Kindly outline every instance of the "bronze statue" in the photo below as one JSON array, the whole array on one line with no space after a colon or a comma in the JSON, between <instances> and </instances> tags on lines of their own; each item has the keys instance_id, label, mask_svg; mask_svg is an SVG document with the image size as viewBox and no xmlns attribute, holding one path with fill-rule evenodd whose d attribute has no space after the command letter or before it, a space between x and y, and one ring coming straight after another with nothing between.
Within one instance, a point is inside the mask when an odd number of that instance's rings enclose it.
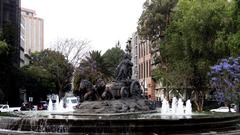
<instances>
[{"instance_id":1,"label":"bronze statue","mask_svg":"<svg viewBox=\"0 0 240 135\"><path fill-rule=\"evenodd\" d=\"M106 87L106 84L104 80L100 78L97 80L95 86L93 86L91 82L87 80L82 80L80 84L80 93L81 97L84 101L89 100L107 100L125 98L132 97L141 97L141 90L139 82L135 80L131 80L133 63L131 61L131 56L127 52L124 56L124 58L117 67L116 70L116 81L109 83Z\"/></svg>"},{"instance_id":2,"label":"bronze statue","mask_svg":"<svg viewBox=\"0 0 240 135\"><path fill-rule=\"evenodd\" d=\"M106 84L104 80L101 78L99 78L99 80L98 78L94 87L97 95L99 99L103 99L103 97L102 96L106 88Z\"/></svg>"},{"instance_id":3,"label":"bronze statue","mask_svg":"<svg viewBox=\"0 0 240 135\"><path fill-rule=\"evenodd\" d=\"M87 80L82 80L80 83L80 89L79 87L80 94L80 98L85 101L88 100L94 101L94 100L98 99L98 97L93 86L91 82Z\"/></svg>"},{"instance_id":4,"label":"bronze statue","mask_svg":"<svg viewBox=\"0 0 240 135\"><path fill-rule=\"evenodd\" d=\"M129 79L131 79L132 73L132 69L133 63L131 61L131 56L129 54L125 54L124 57L124 58L117 67L116 70L116 80L119 81Z\"/></svg>"}]
</instances>

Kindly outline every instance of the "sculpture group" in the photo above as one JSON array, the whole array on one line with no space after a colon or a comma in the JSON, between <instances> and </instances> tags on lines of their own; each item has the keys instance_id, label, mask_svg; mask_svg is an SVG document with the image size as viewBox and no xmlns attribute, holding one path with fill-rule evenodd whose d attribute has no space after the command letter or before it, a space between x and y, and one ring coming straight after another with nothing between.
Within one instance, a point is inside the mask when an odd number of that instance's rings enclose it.
<instances>
[{"instance_id":1,"label":"sculpture group","mask_svg":"<svg viewBox=\"0 0 240 135\"><path fill-rule=\"evenodd\" d=\"M139 82L131 79L132 73L132 68L133 64L131 61L131 55L128 53L126 53L123 58L123 59L117 67L115 77L115 81L112 82L107 84L106 83L103 79L99 78L96 82L95 87L90 81L86 80L82 80L80 83L80 89L79 87L80 94L80 98L84 101L106 100L134 97L142 97L142 91Z\"/></svg>"}]
</instances>

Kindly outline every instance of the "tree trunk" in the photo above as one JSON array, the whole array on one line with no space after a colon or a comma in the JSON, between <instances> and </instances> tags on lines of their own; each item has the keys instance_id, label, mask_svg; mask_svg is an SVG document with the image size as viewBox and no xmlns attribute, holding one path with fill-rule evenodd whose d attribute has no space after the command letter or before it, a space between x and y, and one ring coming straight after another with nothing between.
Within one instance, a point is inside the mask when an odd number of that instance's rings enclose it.
<instances>
[{"instance_id":1,"label":"tree trunk","mask_svg":"<svg viewBox=\"0 0 240 135\"><path fill-rule=\"evenodd\" d=\"M65 92L64 92L62 87L60 87L59 90L59 97L60 99L64 97L65 96Z\"/></svg>"},{"instance_id":2,"label":"tree trunk","mask_svg":"<svg viewBox=\"0 0 240 135\"><path fill-rule=\"evenodd\" d=\"M229 112L231 112L231 104L226 105L228 106Z\"/></svg>"},{"instance_id":3,"label":"tree trunk","mask_svg":"<svg viewBox=\"0 0 240 135\"><path fill-rule=\"evenodd\" d=\"M202 112L203 110L204 96L204 92L200 91L196 92L195 93L195 97L194 102L197 108L198 113L199 112Z\"/></svg>"}]
</instances>

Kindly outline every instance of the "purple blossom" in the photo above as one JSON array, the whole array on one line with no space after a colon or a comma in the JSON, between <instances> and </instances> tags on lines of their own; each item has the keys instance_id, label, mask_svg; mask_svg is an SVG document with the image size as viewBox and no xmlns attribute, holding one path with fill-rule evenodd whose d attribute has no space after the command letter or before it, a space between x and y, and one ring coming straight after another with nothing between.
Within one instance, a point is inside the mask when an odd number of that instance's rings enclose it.
<instances>
[{"instance_id":1,"label":"purple blossom","mask_svg":"<svg viewBox=\"0 0 240 135\"><path fill-rule=\"evenodd\" d=\"M215 65L209 68L212 70L208 73L208 75L210 78L209 83L210 81L210 86L216 90L215 95L216 100L219 102L232 102L237 101L240 94L240 84L239 86L240 80L240 57L235 58L231 57L227 59L222 59L218 65Z\"/></svg>"}]
</instances>

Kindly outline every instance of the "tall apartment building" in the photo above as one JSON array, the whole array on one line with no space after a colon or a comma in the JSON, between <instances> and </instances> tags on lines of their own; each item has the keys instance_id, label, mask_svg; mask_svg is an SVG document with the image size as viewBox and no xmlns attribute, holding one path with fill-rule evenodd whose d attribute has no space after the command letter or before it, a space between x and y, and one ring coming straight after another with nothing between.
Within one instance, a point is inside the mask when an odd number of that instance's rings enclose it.
<instances>
[{"instance_id":1,"label":"tall apartment building","mask_svg":"<svg viewBox=\"0 0 240 135\"><path fill-rule=\"evenodd\" d=\"M32 52L41 51L44 49L44 21L42 18L36 17L36 12L33 10L22 8L21 11L21 27L22 25L21 34L21 38L23 39L21 43L22 44L24 44L24 50L25 54L30 55Z\"/></svg>"},{"instance_id":2,"label":"tall apartment building","mask_svg":"<svg viewBox=\"0 0 240 135\"><path fill-rule=\"evenodd\" d=\"M151 45L149 41L145 40L140 40L139 36L138 36L137 32L133 34L131 39L132 53L133 71L133 78L138 77L136 78L140 80L139 81L144 91L144 95L153 100L155 100L155 83L153 79L152 78L152 62L151 49Z\"/></svg>"}]
</instances>

